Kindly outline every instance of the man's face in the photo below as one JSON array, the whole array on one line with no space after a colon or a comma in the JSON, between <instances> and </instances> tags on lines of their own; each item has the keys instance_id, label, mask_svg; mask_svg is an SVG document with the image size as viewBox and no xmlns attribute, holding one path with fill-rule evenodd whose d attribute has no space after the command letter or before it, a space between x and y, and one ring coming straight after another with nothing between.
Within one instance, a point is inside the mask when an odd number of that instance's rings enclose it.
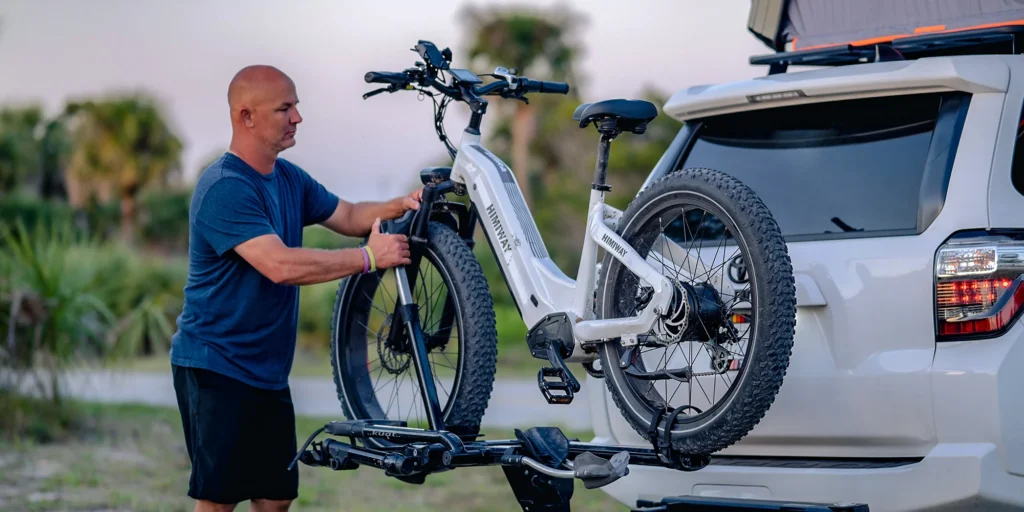
<instances>
[{"instance_id":1,"label":"man's face","mask_svg":"<svg viewBox=\"0 0 1024 512\"><path fill-rule=\"evenodd\" d=\"M283 78L267 83L265 88L261 90L254 102L250 127L253 133L267 148L280 152L295 145L295 135L297 126L302 120L297 108L298 99L294 84L289 78Z\"/></svg>"}]
</instances>

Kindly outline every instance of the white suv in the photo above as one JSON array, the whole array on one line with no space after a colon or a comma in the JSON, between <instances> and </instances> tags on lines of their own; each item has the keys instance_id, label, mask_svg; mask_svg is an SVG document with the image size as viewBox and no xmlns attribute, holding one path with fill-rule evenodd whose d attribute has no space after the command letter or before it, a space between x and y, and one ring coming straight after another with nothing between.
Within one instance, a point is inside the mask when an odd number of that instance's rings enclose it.
<instances>
[{"instance_id":1,"label":"white suv","mask_svg":"<svg viewBox=\"0 0 1024 512\"><path fill-rule=\"evenodd\" d=\"M838 65L798 72L774 73L750 80L681 90L670 98L663 111L687 123L650 178L685 167L709 167L730 173L751 187L768 205L786 236L796 276L798 307L794 350L782 388L767 415L742 441L715 455L711 466L691 473L635 465L628 476L603 489L630 507L639 499L683 495L869 504L871 510L995 510L1024 508L1024 328L1019 321L1024 294L1024 147L1018 148L1024 96L1024 55L964 55ZM587 385L596 443L648 445L623 418L601 380L591 377Z\"/></svg>"}]
</instances>

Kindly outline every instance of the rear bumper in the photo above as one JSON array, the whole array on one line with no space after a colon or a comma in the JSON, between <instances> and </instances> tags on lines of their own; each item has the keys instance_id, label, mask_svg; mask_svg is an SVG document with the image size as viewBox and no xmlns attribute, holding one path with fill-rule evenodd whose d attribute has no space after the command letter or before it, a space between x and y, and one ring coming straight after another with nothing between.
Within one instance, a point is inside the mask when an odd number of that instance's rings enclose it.
<instances>
[{"instance_id":1,"label":"rear bumper","mask_svg":"<svg viewBox=\"0 0 1024 512\"><path fill-rule=\"evenodd\" d=\"M853 502L866 503L871 511L962 510L969 508L980 510L1020 510L1024 505L1024 479L1001 471L1002 463L992 445L976 444L972 445L938 445L922 461L893 468L875 469L794 469L774 467L734 466L712 465L698 472L687 473L652 467L631 466L629 475L603 488L605 492L628 506L635 506L637 499L659 500L663 497L681 495L751 499L826 502ZM604 443L610 440L598 438L593 442Z\"/></svg>"},{"instance_id":2,"label":"rear bumper","mask_svg":"<svg viewBox=\"0 0 1024 512\"><path fill-rule=\"evenodd\" d=\"M657 500L666 496L697 496L816 502L852 502L869 504L871 511L964 510L1024 510L1024 325L1020 322L999 339L937 344L931 366L930 388L935 436L921 458L889 464L874 463L831 465L806 464L806 460L787 465L787 459L743 460L727 457L698 472L688 473L657 468L632 466L630 475L602 489L628 506L634 506L637 499ZM637 441L616 439L611 424L622 422L602 380L588 379L586 384L596 443L621 444ZM858 414L870 414L883 426L887 415L884 408L872 412L861 407ZM822 455L828 458L829 446L819 446Z\"/></svg>"}]
</instances>

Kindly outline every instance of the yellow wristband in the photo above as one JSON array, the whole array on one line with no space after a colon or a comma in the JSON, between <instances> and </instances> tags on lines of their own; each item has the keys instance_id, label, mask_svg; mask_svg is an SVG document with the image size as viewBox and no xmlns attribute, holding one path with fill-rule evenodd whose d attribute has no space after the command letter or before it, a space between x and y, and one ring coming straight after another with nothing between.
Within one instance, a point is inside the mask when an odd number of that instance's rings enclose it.
<instances>
[{"instance_id":1,"label":"yellow wristband","mask_svg":"<svg viewBox=\"0 0 1024 512\"><path fill-rule=\"evenodd\" d=\"M370 263L370 267L369 271L373 273L376 269L375 259L372 251L368 245L364 246L364 247L368 255Z\"/></svg>"}]
</instances>

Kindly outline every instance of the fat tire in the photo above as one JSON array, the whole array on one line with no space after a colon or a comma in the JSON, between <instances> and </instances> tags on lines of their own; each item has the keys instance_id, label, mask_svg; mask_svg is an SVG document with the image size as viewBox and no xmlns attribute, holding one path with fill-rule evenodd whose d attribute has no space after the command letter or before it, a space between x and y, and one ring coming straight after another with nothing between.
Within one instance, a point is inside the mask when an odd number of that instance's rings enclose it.
<instances>
[{"instance_id":1,"label":"fat tire","mask_svg":"<svg viewBox=\"0 0 1024 512\"><path fill-rule=\"evenodd\" d=\"M754 331L751 336L750 353L745 360L743 373L730 393L735 395L722 411L713 416L696 420L687 433L671 434L671 445L677 453L706 455L720 451L740 441L759 423L773 403L781 387L788 367L794 341L796 313L795 279L784 238L769 210L752 190L735 178L717 170L697 168L674 172L656 181L634 198L619 222L618 234L629 241L628 229L640 229L630 223L638 216L645 213L688 193L700 194L718 204L734 221L742 237L747 243L748 259L759 282L751 282L756 306ZM617 384L628 378L618 366L618 338L603 344L600 354L604 379L615 404L632 428L646 440L651 441L648 431L657 409L652 407L650 397L638 396L632 387ZM598 311L606 315L612 306L605 301L606 296L613 299L615 290L608 290L612 266L630 272L607 254L602 265L604 270L599 295ZM654 402L661 401L664 410L664 400L657 395Z\"/></svg>"},{"instance_id":2,"label":"fat tire","mask_svg":"<svg viewBox=\"0 0 1024 512\"><path fill-rule=\"evenodd\" d=\"M430 222L428 226L428 240L423 257L427 258L429 252L435 260L431 262L451 279L449 293L454 293L461 316L459 320L460 363L457 372L458 386L449 398L448 405L441 403L447 430L462 436L473 436L479 433L481 421L491 396L496 371L497 349L497 331L492 299L482 268L467 244L449 227L437 222ZM366 301L350 301L348 291L358 289L361 280L371 277L378 280L383 271L378 271L376 275L355 275L343 279L338 288L333 309L330 340L332 371L337 394L343 412L349 420L382 418L367 418L361 413L366 407L357 403L355 408L346 398L345 387L355 387L349 380L355 378L339 367L339 353L342 343L347 343L350 339L345 328L354 323L350 321L354 307ZM368 439L369 443L379 445L387 444ZM411 366L406 371L415 373L415 368Z\"/></svg>"}]
</instances>

